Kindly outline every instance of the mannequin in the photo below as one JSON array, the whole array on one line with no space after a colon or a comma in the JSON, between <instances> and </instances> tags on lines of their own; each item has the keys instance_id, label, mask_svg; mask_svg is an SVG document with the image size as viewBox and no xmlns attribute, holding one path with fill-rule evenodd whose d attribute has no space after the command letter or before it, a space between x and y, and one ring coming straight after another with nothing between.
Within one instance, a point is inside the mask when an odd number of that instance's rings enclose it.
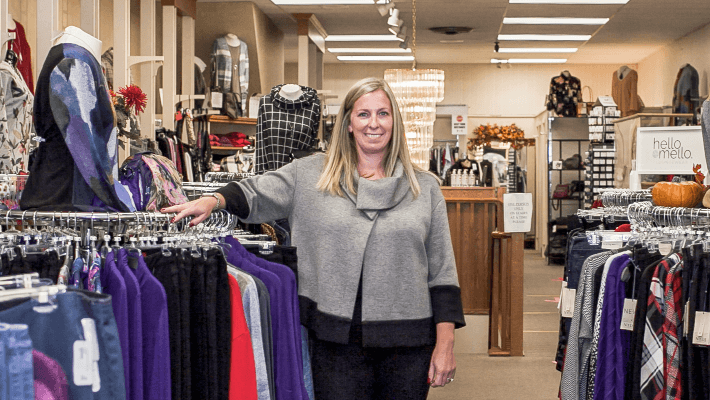
<instances>
[{"instance_id":1,"label":"mannequin","mask_svg":"<svg viewBox=\"0 0 710 400\"><path fill-rule=\"evenodd\" d=\"M232 33L228 33L225 37L227 44L231 47L238 47L241 43L241 42L237 35L236 35Z\"/></svg>"},{"instance_id":2,"label":"mannequin","mask_svg":"<svg viewBox=\"0 0 710 400\"><path fill-rule=\"evenodd\" d=\"M621 67L620 67L618 71L617 70L617 75L620 80L624 79L631 70L632 69L625 65Z\"/></svg>"},{"instance_id":3,"label":"mannequin","mask_svg":"<svg viewBox=\"0 0 710 400\"><path fill-rule=\"evenodd\" d=\"M102 42L98 39L90 35L79 28L74 26L69 26L53 41L53 45L56 45L66 43L71 43L82 47L90 52L99 63L101 59Z\"/></svg>"},{"instance_id":4,"label":"mannequin","mask_svg":"<svg viewBox=\"0 0 710 400\"><path fill-rule=\"evenodd\" d=\"M303 93L303 92L300 86L295 84L284 84L279 91L279 95L286 99L291 100L295 100L299 98Z\"/></svg>"}]
</instances>

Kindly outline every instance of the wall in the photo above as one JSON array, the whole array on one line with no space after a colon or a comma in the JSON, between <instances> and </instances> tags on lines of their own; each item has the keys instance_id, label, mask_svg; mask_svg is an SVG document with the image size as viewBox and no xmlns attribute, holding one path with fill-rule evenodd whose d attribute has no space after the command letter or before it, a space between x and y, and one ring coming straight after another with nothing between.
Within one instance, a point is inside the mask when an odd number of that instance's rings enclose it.
<instances>
[{"instance_id":1,"label":"wall","mask_svg":"<svg viewBox=\"0 0 710 400\"><path fill-rule=\"evenodd\" d=\"M699 92L701 97L707 96L710 92L710 83L708 79L708 72L710 68L710 24L684 37L679 39L639 62L638 67L639 78L638 89L639 94L647 106L663 106L672 104L674 83L678 72L687 62L697 69L700 79Z\"/></svg>"}]
</instances>

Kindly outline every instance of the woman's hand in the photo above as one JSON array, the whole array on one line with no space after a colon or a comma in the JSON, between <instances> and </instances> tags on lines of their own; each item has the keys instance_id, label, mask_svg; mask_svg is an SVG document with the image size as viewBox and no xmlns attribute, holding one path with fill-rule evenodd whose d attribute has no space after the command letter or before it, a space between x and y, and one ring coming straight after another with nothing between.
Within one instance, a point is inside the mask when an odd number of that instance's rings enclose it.
<instances>
[{"instance_id":1,"label":"woman's hand","mask_svg":"<svg viewBox=\"0 0 710 400\"><path fill-rule=\"evenodd\" d=\"M186 203L165 208L159 210L163 213L176 213L177 215L170 222L177 222L188 216L194 216L193 220L190 222L190 226L194 226L208 218L218 202L216 198L207 196ZM222 207L224 204L224 198L219 193L220 199L219 203Z\"/></svg>"},{"instance_id":2,"label":"woman's hand","mask_svg":"<svg viewBox=\"0 0 710 400\"><path fill-rule=\"evenodd\" d=\"M453 352L454 342L454 323L443 322L437 324L437 338L435 347L432 356L429 369L429 383L431 387L442 387L454 380L456 365Z\"/></svg>"}]
</instances>

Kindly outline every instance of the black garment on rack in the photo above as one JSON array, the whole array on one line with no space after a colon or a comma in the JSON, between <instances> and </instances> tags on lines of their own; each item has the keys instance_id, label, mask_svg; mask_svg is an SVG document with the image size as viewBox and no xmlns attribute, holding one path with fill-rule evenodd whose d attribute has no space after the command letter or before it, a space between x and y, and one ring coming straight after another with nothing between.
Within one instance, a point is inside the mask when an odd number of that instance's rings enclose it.
<instances>
[{"instance_id":1,"label":"black garment on rack","mask_svg":"<svg viewBox=\"0 0 710 400\"><path fill-rule=\"evenodd\" d=\"M192 399L211 399L208 377L205 372L209 372L208 331L208 323L207 300L205 282L205 271L204 264L195 261L188 251L182 250L179 257L183 267L190 271L190 320L191 366L193 370L201 373L193 373L191 385L192 387ZM212 334L216 338L216 331Z\"/></svg>"}]
</instances>

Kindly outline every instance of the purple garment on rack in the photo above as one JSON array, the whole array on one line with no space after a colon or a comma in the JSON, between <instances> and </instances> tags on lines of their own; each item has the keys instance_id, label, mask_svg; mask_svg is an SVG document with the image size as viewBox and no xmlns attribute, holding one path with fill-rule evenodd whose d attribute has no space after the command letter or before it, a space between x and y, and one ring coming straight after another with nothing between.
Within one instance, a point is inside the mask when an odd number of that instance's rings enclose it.
<instances>
[{"instance_id":1,"label":"purple garment on rack","mask_svg":"<svg viewBox=\"0 0 710 400\"><path fill-rule=\"evenodd\" d=\"M131 363L130 356L129 321L127 291L126 282L117 267L115 253L112 251L106 255L100 277L103 293L112 295L112 307L117 326L118 334L121 348L124 370L126 393L131 393L130 367Z\"/></svg>"},{"instance_id":2,"label":"purple garment on rack","mask_svg":"<svg viewBox=\"0 0 710 400\"><path fill-rule=\"evenodd\" d=\"M308 400L308 395L303 380L299 330L299 347L295 347L296 334L293 324L294 318L292 310L292 301L287 295L286 284L275 274L251 262L247 252L236 239L229 237L225 241L232 246L227 255L227 262L259 279L266 285L270 296L271 306L273 342L275 394L277 400Z\"/></svg>"},{"instance_id":3,"label":"purple garment on rack","mask_svg":"<svg viewBox=\"0 0 710 400\"><path fill-rule=\"evenodd\" d=\"M597 363L594 390L594 399L619 400L624 400L626 368L631 336L631 331L620 329L627 283L621 280L621 273L630 261L629 255L623 254L613 259L608 271L602 308L601 325L599 335Z\"/></svg>"},{"instance_id":4,"label":"purple garment on rack","mask_svg":"<svg viewBox=\"0 0 710 400\"><path fill-rule=\"evenodd\" d=\"M137 268L133 272L139 284L141 295L142 329L143 361L143 392L146 399L171 399L171 382L169 332L167 301L165 289L162 285L150 272L141 253L134 254L124 250L129 259L133 259L131 263L137 260Z\"/></svg>"},{"instance_id":5,"label":"purple garment on rack","mask_svg":"<svg viewBox=\"0 0 710 400\"><path fill-rule=\"evenodd\" d=\"M35 399L50 400L69 400L68 389L68 384L66 375L60 364L55 360L48 356L36 350L32 350L34 377L34 381Z\"/></svg>"},{"instance_id":6,"label":"purple garment on rack","mask_svg":"<svg viewBox=\"0 0 710 400\"><path fill-rule=\"evenodd\" d=\"M116 258L116 263L117 269L125 281L126 287L128 314L128 324L130 348L130 375L125 378L126 382L131 381L130 392L126 391L128 400L144 400L143 386L143 364L142 321L142 295L138 281L128 265L127 253L126 249L120 248Z\"/></svg>"}]
</instances>

